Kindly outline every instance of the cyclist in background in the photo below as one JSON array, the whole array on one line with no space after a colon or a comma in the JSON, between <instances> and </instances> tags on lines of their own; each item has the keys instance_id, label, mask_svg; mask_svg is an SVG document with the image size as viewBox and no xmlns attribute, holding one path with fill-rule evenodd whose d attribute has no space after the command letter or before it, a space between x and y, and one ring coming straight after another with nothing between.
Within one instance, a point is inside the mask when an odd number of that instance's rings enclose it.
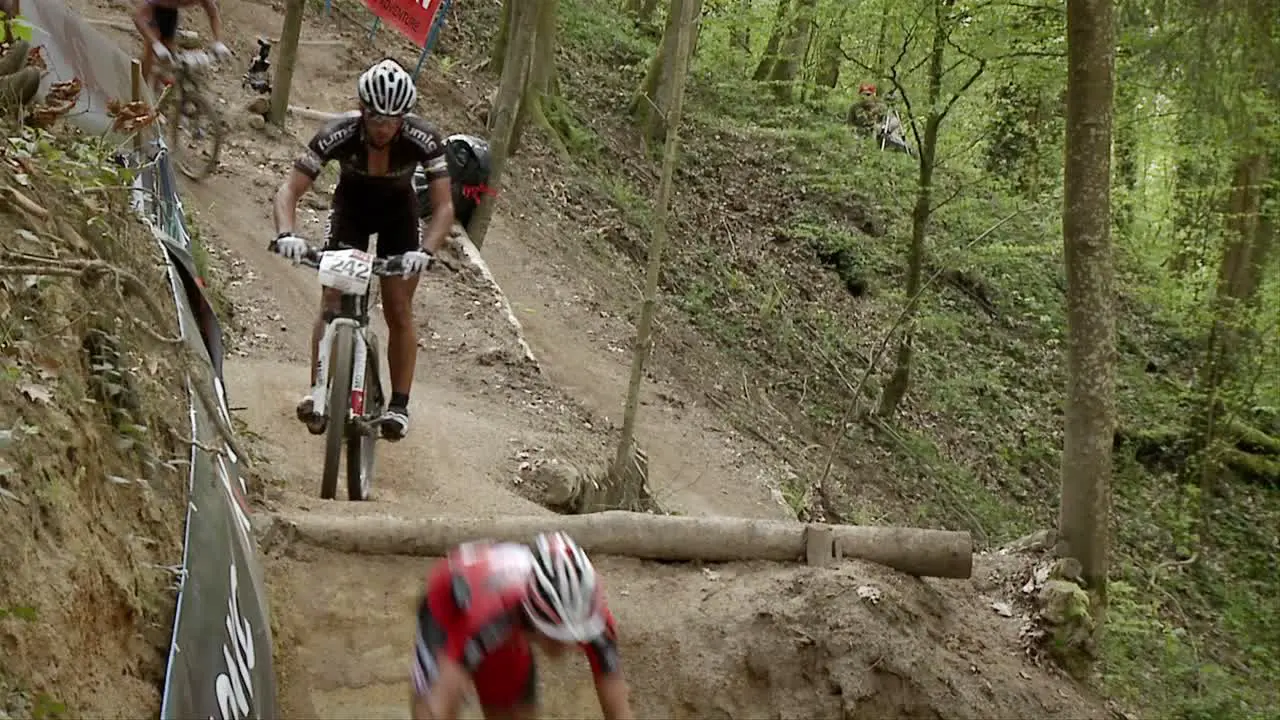
<instances>
[{"instance_id":1,"label":"cyclist in background","mask_svg":"<svg viewBox=\"0 0 1280 720\"><path fill-rule=\"evenodd\" d=\"M214 42L210 48L219 60L227 60L232 54L222 40L221 17L215 0L138 0L133 16L134 22L144 40L144 50L141 66L143 78L153 89L158 91L154 73L156 59L167 65L172 59L179 18L179 10L197 4L201 5L208 17Z\"/></svg>"},{"instance_id":2,"label":"cyclist in background","mask_svg":"<svg viewBox=\"0 0 1280 720\"><path fill-rule=\"evenodd\" d=\"M415 370L417 349L412 303L420 272L426 270L447 239L454 219L443 139L431 124L410 112L417 100L417 90L409 73L393 59L384 59L363 72L357 84L360 107L327 125L314 136L277 191L274 205L275 251L297 264L307 249L306 241L295 236L297 204L329 161L336 160L341 168L326 225L326 248L345 246L368 251L370 234L378 233L376 253L378 257L402 256L404 270L403 277L381 277L382 304L389 332L387 353L392 394L380 424L383 438L394 441L403 438L409 426L408 402ZM341 293L325 287L312 338L311 385L316 383L318 348L325 328L324 313L337 311ZM425 169L432 214L425 238L420 238L419 215L411 178L420 163ZM327 419L316 416L311 393L296 405L296 414L314 435L324 433Z\"/></svg>"},{"instance_id":3,"label":"cyclist in background","mask_svg":"<svg viewBox=\"0 0 1280 720\"><path fill-rule=\"evenodd\" d=\"M587 655L600 704L605 720L633 720L628 687L620 667L614 618L607 608L598 576L583 550L562 531L537 535L532 545L482 542L461 544L429 570L419 607L412 674L411 717L415 720L456 720L469 684L474 687L486 719L534 719L537 707L537 678L532 646L536 644L550 657L559 658L575 647Z\"/></svg>"}]
</instances>

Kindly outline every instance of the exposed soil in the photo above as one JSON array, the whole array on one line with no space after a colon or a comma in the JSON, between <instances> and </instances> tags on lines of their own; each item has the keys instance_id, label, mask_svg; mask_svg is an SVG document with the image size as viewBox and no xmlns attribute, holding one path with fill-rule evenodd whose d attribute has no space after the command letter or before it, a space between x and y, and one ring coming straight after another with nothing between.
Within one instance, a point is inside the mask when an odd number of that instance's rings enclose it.
<instances>
[{"instance_id":1,"label":"exposed soil","mask_svg":"<svg viewBox=\"0 0 1280 720\"><path fill-rule=\"evenodd\" d=\"M610 447L628 365L629 322L591 304L591 286L612 280L555 241L527 198L541 189L515 182L485 245L485 254L518 315L541 369L521 363L516 336L475 273L435 270L423 280L416 305L421 340L409 438L395 445L381 444L374 500L359 504L317 500L321 445L292 418L294 401L305 388L307 338L317 300L315 280L268 253L271 194L314 123L293 121L290 138L250 130L238 109L247 101L236 71L225 71L216 83L233 127L219 174L185 190L184 200L214 258L214 276L237 311L227 375L230 401L256 451L263 507L340 514L469 515L546 512L518 486L518 465L537 455L599 460ZM992 565L980 563L973 582L923 582L857 562L829 571L757 563L703 568L600 558L621 625L624 656L641 717L1105 717L1105 710L1084 691L1024 658L1018 621L992 613L986 594L1017 580L1024 568L1002 570L993 586ZM426 560L340 555L294 545L267 558L284 717L406 717L412 598ZM663 377L648 384L640 437L650 451L654 488L668 508L685 513L789 517L775 487L788 470L762 443L738 436L715 410L692 399L703 396ZM305 38L349 38L350 47L304 47L291 96L294 103L329 110L347 107L355 70L379 55L351 30L308 21ZM427 71L421 104L448 132L480 130L464 108L492 87L492 78L458 70L448 77ZM547 669L542 688L547 717L599 717L587 674L576 662ZM279 8L240 0L226 0L220 5L234 52L247 59L255 36L279 33ZM411 60L400 41L383 29L377 43ZM320 212L304 212L303 233L318 239ZM121 11L104 5L89 11L103 17ZM188 12L183 23L200 26L199 13ZM121 32L126 48L137 41Z\"/></svg>"},{"instance_id":2,"label":"exposed soil","mask_svg":"<svg viewBox=\"0 0 1280 720\"><path fill-rule=\"evenodd\" d=\"M42 218L6 201L0 220L0 350L0 538L0 717L53 717L64 711L78 717L143 717L158 713L176 596L176 571L181 564L189 457L185 370L174 358L174 344L161 337L177 334L177 316L160 246L130 210L123 192L85 193L69 189L87 182L73 173L82 163L53 157L72 146L76 132L55 125L52 150L27 155L12 141L0 170L0 187L19 192L53 215ZM169 314L151 317L133 289L122 292L111 271L94 279L46 274L71 273L93 260L134 275ZM20 135L16 128L6 126L6 138Z\"/></svg>"}]
</instances>

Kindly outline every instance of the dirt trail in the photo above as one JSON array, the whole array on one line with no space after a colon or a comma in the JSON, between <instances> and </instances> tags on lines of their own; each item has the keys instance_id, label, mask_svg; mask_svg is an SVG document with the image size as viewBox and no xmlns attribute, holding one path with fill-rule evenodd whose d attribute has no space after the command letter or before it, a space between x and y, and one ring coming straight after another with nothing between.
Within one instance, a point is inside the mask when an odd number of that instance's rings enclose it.
<instances>
[{"instance_id":1,"label":"dirt trail","mask_svg":"<svg viewBox=\"0 0 1280 720\"><path fill-rule=\"evenodd\" d=\"M271 139L243 125L237 67L215 83L233 125L218 175L184 190L184 203L202 231L241 328L227 365L230 401L256 450L267 507L332 514L471 515L547 512L520 495L515 480L520 461L539 454L598 458L608 447L607 425L616 420L627 373L628 324L589 307L576 295L573 274L549 255L534 222L500 214L484 250L542 364L541 374L520 363L516 337L474 275L437 270L424 279L415 304L421 344L408 439L380 446L374 501L359 504L318 500L321 445L293 419L293 403L305 388L307 340L318 293L315 277L269 254L271 195L301 145L293 137ZM641 717L885 717L1100 716L1096 705L1022 659L1014 620L968 626L968 619L991 612L972 583L924 583L858 563L823 572L764 564L698 569L600 558L624 635L622 649ZM356 557L291 545L271 550L269 560L283 715L302 718L406 718L413 585L427 564L421 559ZM787 515L773 486L779 472L707 410L683 400L679 389L653 381L646 390L642 436L648 446L656 489L667 505L686 514ZM335 110L347 105L355 70L374 56L368 48L303 47L292 95L294 103ZM589 680L579 661L545 667L542 685L547 717L599 717ZM233 51L246 63L255 35L276 35L281 15L269 5L226 0L221 5ZM423 99L448 131L473 131L446 79L426 78ZM304 201L302 234L318 240L322 202ZM306 37L356 36L308 21ZM315 124L295 120L292 131L308 138ZM99 4L90 14L119 17L119 8ZM197 12L186 12L183 24L203 26ZM119 34L125 48L137 43L131 35ZM869 586L877 600L861 599Z\"/></svg>"}]
</instances>

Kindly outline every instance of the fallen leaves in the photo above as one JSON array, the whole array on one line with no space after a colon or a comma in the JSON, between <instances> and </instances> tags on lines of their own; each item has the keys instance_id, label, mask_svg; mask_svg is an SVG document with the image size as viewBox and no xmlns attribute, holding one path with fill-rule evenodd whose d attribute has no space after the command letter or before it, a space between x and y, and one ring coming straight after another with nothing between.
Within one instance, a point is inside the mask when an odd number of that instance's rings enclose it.
<instances>
[{"instance_id":1,"label":"fallen leaves","mask_svg":"<svg viewBox=\"0 0 1280 720\"><path fill-rule=\"evenodd\" d=\"M132 133L153 124L157 118L157 113L144 100L137 100L126 103L116 100L109 100L107 108L108 115L113 118L113 130L119 132Z\"/></svg>"},{"instance_id":2,"label":"fallen leaves","mask_svg":"<svg viewBox=\"0 0 1280 720\"><path fill-rule=\"evenodd\" d=\"M77 77L72 80L53 84L50 88L43 102L32 109L27 116L26 125L42 129L47 129L58 119L68 113L78 101L83 86Z\"/></svg>"},{"instance_id":3,"label":"fallen leaves","mask_svg":"<svg viewBox=\"0 0 1280 720\"><path fill-rule=\"evenodd\" d=\"M48 65L43 53L43 46L36 46L29 49L26 63L27 66L34 67L44 71L48 71Z\"/></svg>"}]
</instances>

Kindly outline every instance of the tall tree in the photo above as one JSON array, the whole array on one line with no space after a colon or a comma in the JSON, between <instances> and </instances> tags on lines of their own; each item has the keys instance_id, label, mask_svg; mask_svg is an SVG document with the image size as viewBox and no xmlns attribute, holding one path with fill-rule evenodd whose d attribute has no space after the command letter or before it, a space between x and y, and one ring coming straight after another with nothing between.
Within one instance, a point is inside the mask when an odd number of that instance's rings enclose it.
<instances>
[{"instance_id":1,"label":"tall tree","mask_svg":"<svg viewBox=\"0 0 1280 720\"><path fill-rule=\"evenodd\" d=\"M916 199L912 214L912 226L905 289L908 304L901 336L897 345L894 370L882 393L876 414L887 417L894 414L909 389L913 353L914 317L923 285L923 270L926 259L926 244L931 216L934 210L933 197L934 174L936 169L939 132L943 122L957 102L985 71L986 63L980 59L970 76L950 98L944 100L943 83L949 69L945 67L946 48L951 41L954 19L949 15L955 0L933 0L934 30L929 58L927 105L928 109L922 134L917 129L914 117L911 122L919 149ZM904 88L898 84L897 89L911 107ZM896 71L890 76L896 81Z\"/></svg>"},{"instance_id":2,"label":"tall tree","mask_svg":"<svg viewBox=\"0 0 1280 720\"><path fill-rule=\"evenodd\" d=\"M502 73L491 117L491 164L488 185L496 191L500 189L515 130L533 59L538 3L509 0L512 7L510 19L510 37L504 57ZM495 198L487 195L481 202L469 226L469 237L478 248L482 246L495 209Z\"/></svg>"},{"instance_id":3,"label":"tall tree","mask_svg":"<svg viewBox=\"0 0 1280 720\"><path fill-rule=\"evenodd\" d=\"M751 78L756 81L766 80L770 75L774 65L778 58L792 8L792 0L777 0L775 15L772 28L760 60Z\"/></svg>"},{"instance_id":4,"label":"tall tree","mask_svg":"<svg viewBox=\"0 0 1280 720\"><path fill-rule=\"evenodd\" d=\"M1067 0L1067 50L1068 58L1063 223L1067 293L1067 389L1059 522L1061 551L1081 563L1083 580L1098 599L1100 609L1105 607L1110 541L1110 488L1115 417L1114 384L1115 363L1114 264L1111 243L1110 171L1115 48L1112 0Z\"/></svg>"},{"instance_id":5,"label":"tall tree","mask_svg":"<svg viewBox=\"0 0 1280 720\"><path fill-rule=\"evenodd\" d=\"M681 6L682 14L678 19L671 105L664 124L667 128L656 203L656 218L650 243L643 302L636 332L628 390L624 408L622 432L608 482L610 486L607 495L610 507L634 507L640 499L647 495L647 463L637 449L635 436L644 371L652 345L652 330L657 304L658 285L661 273L663 253L669 237L669 214L675 170L679 154L679 127L682 117L688 61L694 39L697 4L685 1Z\"/></svg>"},{"instance_id":6,"label":"tall tree","mask_svg":"<svg viewBox=\"0 0 1280 720\"><path fill-rule=\"evenodd\" d=\"M701 14L702 0L671 0L664 33L656 51L649 63L645 77L632 99L631 112L636 119L646 140L658 142L662 141L667 131L666 122L672 115L677 83L683 85L692 54ZM682 45L680 41L686 29L690 35L689 42ZM686 17L689 25L685 27Z\"/></svg>"},{"instance_id":7,"label":"tall tree","mask_svg":"<svg viewBox=\"0 0 1280 720\"><path fill-rule=\"evenodd\" d=\"M526 124L530 122L545 132L547 139L563 159L569 154L565 143L572 131L557 89L555 57L559 0L527 0L536 9L534 27L525 29L532 31L532 59L526 75L526 86L522 91L513 131L509 140L508 152L513 155L517 150ZM514 22L515 0L505 0L501 14L501 23L495 39L489 63L492 68L501 75L507 58L510 54L509 40Z\"/></svg>"},{"instance_id":8,"label":"tall tree","mask_svg":"<svg viewBox=\"0 0 1280 720\"><path fill-rule=\"evenodd\" d=\"M794 0L790 21L785 35L769 73L768 79L779 102L790 103L793 99L794 85L807 54L812 37L817 4L817 0Z\"/></svg>"}]
</instances>

